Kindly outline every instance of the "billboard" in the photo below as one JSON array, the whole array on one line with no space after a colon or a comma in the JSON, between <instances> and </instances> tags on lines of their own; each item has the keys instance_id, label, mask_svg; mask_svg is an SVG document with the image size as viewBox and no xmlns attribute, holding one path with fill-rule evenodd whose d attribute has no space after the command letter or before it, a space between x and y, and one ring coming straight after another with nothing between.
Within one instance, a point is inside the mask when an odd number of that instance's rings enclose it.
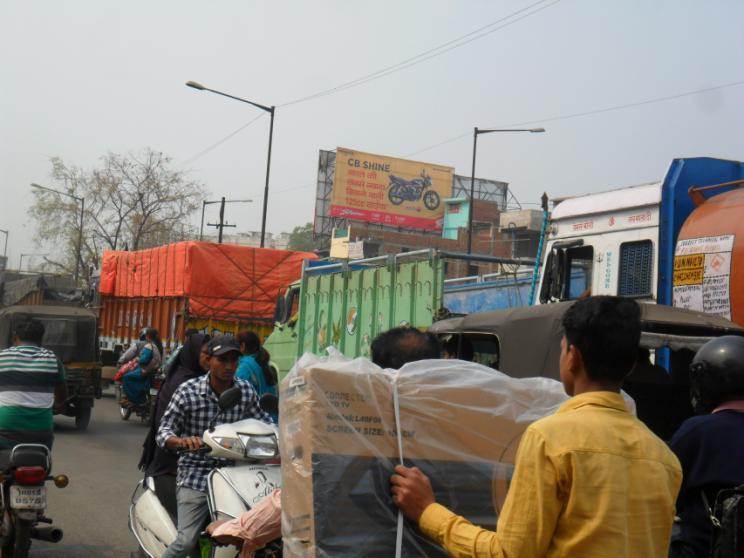
<instances>
[{"instance_id":1,"label":"billboard","mask_svg":"<svg viewBox=\"0 0 744 558\"><path fill-rule=\"evenodd\" d=\"M442 230L444 210L443 199L451 197L454 169L450 167L371 154L339 147L336 153L336 165L331 198L330 216L339 218L362 221L397 227L430 230Z\"/></svg>"}]
</instances>

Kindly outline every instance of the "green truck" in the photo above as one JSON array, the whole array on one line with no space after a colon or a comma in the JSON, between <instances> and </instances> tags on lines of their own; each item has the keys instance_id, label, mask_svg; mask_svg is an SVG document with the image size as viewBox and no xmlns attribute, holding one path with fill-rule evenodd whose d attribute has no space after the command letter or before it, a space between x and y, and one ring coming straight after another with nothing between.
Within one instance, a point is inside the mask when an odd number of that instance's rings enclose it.
<instances>
[{"instance_id":1,"label":"green truck","mask_svg":"<svg viewBox=\"0 0 744 558\"><path fill-rule=\"evenodd\" d=\"M445 307L445 268L452 260L465 260L488 263L531 264L529 261L494 257L447 253L431 250L421 250L342 263L316 262L305 262L301 280L291 285L277 303L274 329L265 342L265 347L271 355L271 363L282 379L300 356L307 351L322 355L329 346L333 346L349 357L369 356L371 341L381 332L402 325L425 329L437 320L452 315Z\"/></svg>"}]
</instances>

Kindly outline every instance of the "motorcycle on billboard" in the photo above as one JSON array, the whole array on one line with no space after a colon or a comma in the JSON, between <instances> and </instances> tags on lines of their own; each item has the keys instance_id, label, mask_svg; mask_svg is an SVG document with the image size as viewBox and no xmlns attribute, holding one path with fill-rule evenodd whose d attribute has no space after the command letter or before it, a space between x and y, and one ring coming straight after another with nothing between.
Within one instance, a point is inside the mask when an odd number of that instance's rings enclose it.
<instances>
[{"instance_id":1,"label":"motorcycle on billboard","mask_svg":"<svg viewBox=\"0 0 744 558\"><path fill-rule=\"evenodd\" d=\"M422 199L426 208L432 211L437 209L440 204L440 196L436 191L432 189L432 178L422 169L420 177L410 180L391 174L389 176L388 199L395 205L399 205L406 201L418 201Z\"/></svg>"}]
</instances>

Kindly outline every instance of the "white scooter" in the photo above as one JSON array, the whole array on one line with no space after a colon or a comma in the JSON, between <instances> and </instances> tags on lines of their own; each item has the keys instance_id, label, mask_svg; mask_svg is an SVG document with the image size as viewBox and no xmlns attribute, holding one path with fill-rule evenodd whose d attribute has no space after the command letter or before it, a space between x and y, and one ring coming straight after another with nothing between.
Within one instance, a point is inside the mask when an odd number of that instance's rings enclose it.
<instances>
[{"instance_id":1,"label":"white scooter","mask_svg":"<svg viewBox=\"0 0 744 558\"><path fill-rule=\"evenodd\" d=\"M208 479L208 501L212 521L237 518L281 486L277 426L249 418L235 423L213 426L221 414L238 403L241 397L240 388L232 388L222 393L219 399L220 413L212 419L210 427L203 433L204 446L197 451L207 453L214 457L228 459L238 462L235 466L217 468L210 472ZM177 526L156 495L153 478L145 477L137 486L133 494L129 512L129 527L139 545L139 555L151 558L160 558L177 536ZM239 553L234 546L221 546L211 541L210 558L235 558ZM259 556L281 556L281 541L270 543ZM276 397L262 398L261 405L265 410L272 411L276 406Z\"/></svg>"}]
</instances>

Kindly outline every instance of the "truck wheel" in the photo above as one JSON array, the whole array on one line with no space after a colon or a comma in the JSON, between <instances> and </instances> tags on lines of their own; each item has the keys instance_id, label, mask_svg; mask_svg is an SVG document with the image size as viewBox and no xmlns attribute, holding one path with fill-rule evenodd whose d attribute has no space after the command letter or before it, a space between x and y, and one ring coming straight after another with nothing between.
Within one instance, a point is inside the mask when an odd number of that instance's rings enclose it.
<instances>
[{"instance_id":1,"label":"truck wheel","mask_svg":"<svg viewBox=\"0 0 744 558\"><path fill-rule=\"evenodd\" d=\"M130 417L133 410L129 407L124 407L120 406L120 417L123 421L127 421Z\"/></svg>"},{"instance_id":2,"label":"truck wheel","mask_svg":"<svg viewBox=\"0 0 744 558\"><path fill-rule=\"evenodd\" d=\"M85 407L83 408L78 408L75 418L75 426L77 430L81 431L85 431L87 428L91 419L92 409L91 407Z\"/></svg>"}]
</instances>

